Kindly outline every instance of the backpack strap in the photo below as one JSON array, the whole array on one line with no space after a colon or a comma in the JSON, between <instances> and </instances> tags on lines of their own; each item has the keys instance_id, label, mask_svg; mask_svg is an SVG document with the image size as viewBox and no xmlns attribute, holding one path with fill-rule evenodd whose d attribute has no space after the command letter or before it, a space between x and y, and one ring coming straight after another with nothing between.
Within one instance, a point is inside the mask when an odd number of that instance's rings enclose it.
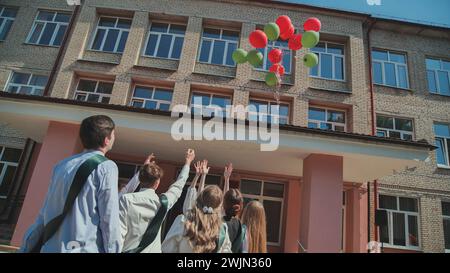
<instances>
[{"instance_id":1,"label":"backpack strap","mask_svg":"<svg viewBox=\"0 0 450 273\"><path fill-rule=\"evenodd\" d=\"M155 240L157 235L164 220L168 211L168 199L164 194L159 197L161 205L156 214L154 218L150 221L148 226L141 240L140 244L135 248L123 252L125 253L140 253L151 244Z\"/></svg>"},{"instance_id":2,"label":"backpack strap","mask_svg":"<svg viewBox=\"0 0 450 273\"><path fill-rule=\"evenodd\" d=\"M39 253L42 247L58 230L64 219L68 213L72 208L76 198L85 184L87 179L90 175L98 166L100 164L108 160L104 155L96 154L85 161L81 164L76 173L71 184L66 200L62 213L54 218L45 225L36 245L32 248L30 252L35 253Z\"/></svg>"}]
</instances>

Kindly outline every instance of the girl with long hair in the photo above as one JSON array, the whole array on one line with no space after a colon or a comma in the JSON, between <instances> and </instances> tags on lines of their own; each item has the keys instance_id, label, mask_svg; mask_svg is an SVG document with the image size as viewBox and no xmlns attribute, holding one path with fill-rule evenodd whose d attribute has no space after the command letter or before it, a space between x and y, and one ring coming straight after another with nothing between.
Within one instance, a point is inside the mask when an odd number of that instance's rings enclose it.
<instances>
[{"instance_id":1,"label":"girl with long hair","mask_svg":"<svg viewBox=\"0 0 450 273\"><path fill-rule=\"evenodd\" d=\"M256 201L250 201L246 206L243 211L241 220L243 225L245 225L246 229L247 244L246 249L247 247L249 253L267 253L266 238L266 218L264 208L260 202Z\"/></svg>"}]
</instances>

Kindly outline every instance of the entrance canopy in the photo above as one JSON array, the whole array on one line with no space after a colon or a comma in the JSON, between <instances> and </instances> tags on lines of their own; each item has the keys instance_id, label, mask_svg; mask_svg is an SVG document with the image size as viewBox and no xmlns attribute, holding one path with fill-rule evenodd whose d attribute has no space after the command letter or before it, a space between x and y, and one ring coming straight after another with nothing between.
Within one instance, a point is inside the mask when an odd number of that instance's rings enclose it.
<instances>
[{"instance_id":1,"label":"entrance canopy","mask_svg":"<svg viewBox=\"0 0 450 273\"><path fill-rule=\"evenodd\" d=\"M429 152L435 147L423 142L402 141L355 134L324 131L293 126L280 126L279 147L275 152L261 152L259 141L225 141L189 140L175 141L171 135L171 126L178 119L170 117L170 113L143 109L138 109L126 106L94 104L63 99L12 94L1 92L0 99L0 122L5 122L10 126L19 130L28 137L38 142L43 142L50 121L79 124L85 117L101 114L110 116L116 124L116 141L112 153L143 157L150 152L157 154L159 159L172 160L181 160L180 155L188 148L195 148L198 159L207 158L211 165L221 166L230 161L239 169L258 172L303 177L303 160L311 154L335 155L343 157L343 180L347 182L355 182L359 183L372 180L417 166L422 162L429 160Z\"/></svg>"}]
</instances>

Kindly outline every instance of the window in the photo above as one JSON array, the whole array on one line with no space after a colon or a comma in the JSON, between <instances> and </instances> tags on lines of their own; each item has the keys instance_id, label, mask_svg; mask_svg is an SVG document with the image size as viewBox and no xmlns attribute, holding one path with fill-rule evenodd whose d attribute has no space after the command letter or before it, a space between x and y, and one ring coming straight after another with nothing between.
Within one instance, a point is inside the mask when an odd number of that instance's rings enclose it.
<instances>
[{"instance_id":1,"label":"window","mask_svg":"<svg viewBox=\"0 0 450 273\"><path fill-rule=\"evenodd\" d=\"M382 137L394 138L406 140L413 140L413 120L409 119L399 118L377 115L377 136Z\"/></svg>"},{"instance_id":2,"label":"window","mask_svg":"<svg viewBox=\"0 0 450 273\"><path fill-rule=\"evenodd\" d=\"M450 252L450 202L442 202L442 212L443 218L444 234L445 246L446 252Z\"/></svg>"},{"instance_id":3,"label":"window","mask_svg":"<svg viewBox=\"0 0 450 273\"><path fill-rule=\"evenodd\" d=\"M405 89L409 88L408 72L406 59L407 61L406 55L401 53L396 53L388 51L378 50L372 50L373 68L373 78L375 83L377 84L396 87Z\"/></svg>"},{"instance_id":4,"label":"window","mask_svg":"<svg viewBox=\"0 0 450 273\"><path fill-rule=\"evenodd\" d=\"M105 17L101 16L99 20L98 24L91 47L92 50L104 51L105 52L122 53L124 49L127 39L131 25L132 19L113 17Z\"/></svg>"},{"instance_id":5,"label":"window","mask_svg":"<svg viewBox=\"0 0 450 273\"><path fill-rule=\"evenodd\" d=\"M1 41L5 40L10 29L14 21L16 16L17 10L12 8L2 7L0 5L0 41Z\"/></svg>"},{"instance_id":6,"label":"window","mask_svg":"<svg viewBox=\"0 0 450 273\"><path fill-rule=\"evenodd\" d=\"M252 121L258 121L267 123L271 123L288 124L289 120L289 104L282 104L278 105L276 102L259 100L250 100L249 105L255 107L249 107L248 119Z\"/></svg>"},{"instance_id":7,"label":"window","mask_svg":"<svg viewBox=\"0 0 450 273\"><path fill-rule=\"evenodd\" d=\"M284 184L276 182L258 180L242 179L240 183L240 190L244 198L244 207L249 201L256 200L263 204L265 210L267 227L267 241L269 245L280 245L282 226L284 199Z\"/></svg>"},{"instance_id":8,"label":"window","mask_svg":"<svg viewBox=\"0 0 450 273\"><path fill-rule=\"evenodd\" d=\"M15 93L19 94L38 95L42 95L45 87L47 83L48 78L47 76L37 75L29 73L12 72L12 75L7 87L7 92Z\"/></svg>"},{"instance_id":9,"label":"window","mask_svg":"<svg viewBox=\"0 0 450 273\"><path fill-rule=\"evenodd\" d=\"M67 13L56 12L46 11L39 11L37 15L30 33L27 40L27 43L33 44L55 46L60 46L69 22L71 15Z\"/></svg>"},{"instance_id":10,"label":"window","mask_svg":"<svg viewBox=\"0 0 450 273\"><path fill-rule=\"evenodd\" d=\"M437 147L436 152L436 159L438 167L450 167L450 162L449 164L450 156L450 124L436 123L434 124L435 142L435 146Z\"/></svg>"},{"instance_id":11,"label":"window","mask_svg":"<svg viewBox=\"0 0 450 273\"><path fill-rule=\"evenodd\" d=\"M382 242L392 246L398 246L408 248L418 249L420 245L419 236L419 227L418 222L419 218L418 207L418 203L417 199L384 195L379 195L379 208L387 211L388 219L388 225L380 228L380 237Z\"/></svg>"},{"instance_id":12,"label":"window","mask_svg":"<svg viewBox=\"0 0 450 273\"><path fill-rule=\"evenodd\" d=\"M285 74L289 75L290 73L291 75L292 63L292 52L289 48L288 46L288 42L280 39L276 40L278 41L269 41L268 46L262 49L256 49L258 50L264 55L263 64L261 67L257 68L257 70L268 71L272 64L268 59L268 55L271 50L275 48L282 50L283 54L283 56L282 63L285 69Z\"/></svg>"},{"instance_id":13,"label":"window","mask_svg":"<svg viewBox=\"0 0 450 273\"><path fill-rule=\"evenodd\" d=\"M428 87L430 92L433 93L450 96L450 61L443 60L439 59L435 59L427 58L426 61L427 76L428 82Z\"/></svg>"},{"instance_id":14,"label":"window","mask_svg":"<svg viewBox=\"0 0 450 273\"><path fill-rule=\"evenodd\" d=\"M226 109L229 104L231 107L231 98L230 96L214 94L211 93L193 92L191 99L191 112L197 115L210 116L215 116L224 117L226 114Z\"/></svg>"},{"instance_id":15,"label":"window","mask_svg":"<svg viewBox=\"0 0 450 273\"><path fill-rule=\"evenodd\" d=\"M336 131L345 132L346 130L346 112L344 111L337 110L324 108L310 107L308 117L308 128L316 128Z\"/></svg>"},{"instance_id":16,"label":"window","mask_svg":"<svg viewBox=\"0 0 450 273\"><path fill-rule=\"evenodd\" d=\"M118 178L119 190L125 187L132 177L138 172L140 165L138 165L131 163L119 162L115 161L116 165L117 165L119 174L118 173L119 180Z\"/></svg>"},{"instance_id":17,"label":"window","mask_svg":"<svg viewBox=\"0 0 450 273\"><path fill-rule=\"evenodd\" d=\"M157 22L153 22L150 27L149 33L146 45L145 47L144 56L157 57L162 58L179 60L180 59L183 42L186 29L185 25L162 23Z\"/></svg>"},{"instance_id":18,"label":"window","mask_svg":"<svg viewBox=\"0 0 450 273\"><path fill-rule=\"evenodd\" d=\"M170 106L173 94L171 90L166 89L162 88L146 87L142 86L136 86L134 90L130 105L134 107L144 108L149 109L169 111Z\"/></svg>"},{"instance_id":19,"label":"window","mask_svg":"<svg viewBox=\"0 0 450 273\"><path fill-rule=\"evenodd\" d=\"M229 66L235 66L232 56L233 51L238 48L239 32L230 30L207 28L203 29L202 37L199 54L199 62L213 64Z\"/></svg>"},{"instance_id":20,"label":"window","mask_svg":"<svg viewBox=\"0 0 450 273\"><path fill-rule=\"evenodd\" d=\"M75 99L81 101L98 102L105 103L109 103L112 91L113 86L113 82L109 82L99 81L94 80L80 79L75 93Z\"/></svg>"},{"instance_id":21,"label":"window","mask_svg":"<svg viewBox=\"0 0 450 273\"><path fill-rule=\"evenodd\" d=\"M319 58L319 64L315 67L310 69L310 76L334 80L344 81L345 77L345 66L344 45L320 42L315 48L311 49L311 51L317 54Z\"/></svg>"},{"instance_id":22,"label":"window","mask_svg":"<svg viewBox=\"0 0 450 273\"><path fill-rule=\"evenodd\" d=\"M21 149L14 148L2 146L0 146L0 197L7 197L14 178L17 167L22 153Z\"/></svg>"}]
</instances>

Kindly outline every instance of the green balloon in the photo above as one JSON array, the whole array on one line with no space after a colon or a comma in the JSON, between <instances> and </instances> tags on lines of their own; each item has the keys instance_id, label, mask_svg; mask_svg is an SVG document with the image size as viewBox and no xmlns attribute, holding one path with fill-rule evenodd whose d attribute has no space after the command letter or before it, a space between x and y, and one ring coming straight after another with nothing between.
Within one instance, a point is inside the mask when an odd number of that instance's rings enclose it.
<instances>
[{"instance_id":1,"label":"green balloon","mask_svg":"<svg viewBox=\"0 0 450 273\"><path fill-rule=\"evenodd\" d=\"M306 66L310 68L314 67L318 65L318 56L314 53L308 53L304 55L303 61L305 65Z\"/></svg>"},{"instance_id":2,"label":"green balloon","mask_svg":"<svg viewBox=\"0 0 450 273\"><path fill-rule=\"evenodd\" d=\"M319 42L320 37L319 32L311 31L307 31L303 34L302 39L302 44L304 48L312 48L316 46Z\"/></svg>"},{"instance_id":3,"label":"green balloon","mask_svg":"<svg viewBox=\"0 0 450 273\"><path fill-rule=\"evenodd\" d=\"M257 50L251 50L247 55L247 59L250 64L255 67L258 67L262 65L263 63L263 58L264 58L262 53Z\"/></svg>"},{"instance_id":4,"label":"green balloon","mask_svg":"<svg viewBox=\"0 0 450 273\"><path fill-rule=\"evenodd\" d=\"M268 38L268 40L272 41L276 41L278 38L280 34L280 30L278 25L275 23L272 22L267 24L264 27L264 31Z\"/></svg>"},{"instance_id":5,"label":"green balloon","mask_svg":"<svg viewBox=\"0 0 450 273\"><path fill-rule=\"evenodd\" d=\"M266 74L265 81L268 86L273 87L277 85L278 83L278 79L277 75L273 72L270 72Z\"/></svg>"},{"instance_id":6,"label":"green balloon","mask_svg":"<svg viewBox=\"0 0 450 273\"><path fill-rule=\"evenodd\" d=\"M236 49L232 54L232 58L236 64L242 64L246 62L247 60L247 54L248 54L244 49L238 48L240 49Z\"/></svg>"}]
</instances>

